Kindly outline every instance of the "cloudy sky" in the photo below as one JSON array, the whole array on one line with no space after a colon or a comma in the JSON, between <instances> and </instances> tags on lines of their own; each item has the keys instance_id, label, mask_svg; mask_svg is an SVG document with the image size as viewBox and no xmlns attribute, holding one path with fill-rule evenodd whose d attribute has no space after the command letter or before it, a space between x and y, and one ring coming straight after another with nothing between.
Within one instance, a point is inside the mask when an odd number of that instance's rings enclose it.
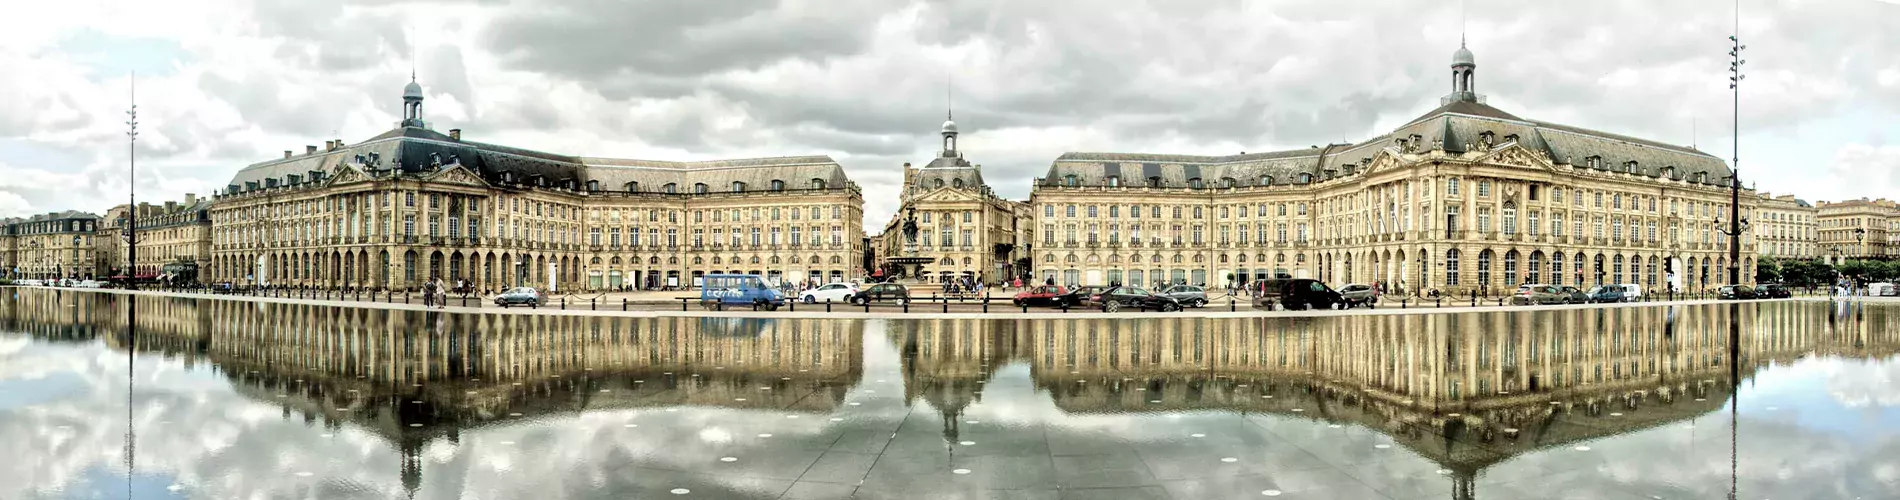
<instances>
[{"instance_id":1,"label":"cloudy sky","mask_svg":"<svg viewBox=\"0 0 1900 500\"><path fill-rule=\"evenodd\" d=\"M460 128L472 139L569 154L659 159L699 159L808 154L831 154L865 190L867 220L880 224L894 209L901 164L931 158L951 87L964 150L998 192L1020 200L1053 158L1068 150L1224 154L1363 140L1428 111L1450 87L1448 61L1460 38L1461 10L1456 3L1349 0L1326 2L1179 0L1170 2L807 0L433 0L178 0L66 0L12 4L0 23L0 217L69 208L99 212L125 198L127 75L138 72L141 131L137 183L143 200L207 194L244 165L334 138L354 143L390 128L400 113L400 89L414 67L427 93L426 113L439 129ZM1461 20L1479 64L1477 87L1494 105L1525 117L1696 146L1727 158L1731 142L1726 50L1735 10L1728 2L1620 1L1537 4L1500 0L1469 0ZM1740 31L1749 48L1741 116L1743 177L1765 190L1816 199L1893 195L1900 184L1900 56L1900 4L1871 0L1745 0Z\"/></svg>"}]
</instances>

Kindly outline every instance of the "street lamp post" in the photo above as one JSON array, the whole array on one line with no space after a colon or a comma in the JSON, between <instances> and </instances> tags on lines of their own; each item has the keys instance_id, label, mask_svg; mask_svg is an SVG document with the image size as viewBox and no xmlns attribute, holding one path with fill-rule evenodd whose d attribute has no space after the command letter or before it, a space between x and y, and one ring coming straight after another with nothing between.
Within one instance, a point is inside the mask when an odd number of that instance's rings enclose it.
<instances>
[{"instance_id":1,"label":"street lamp post","mask_svg":"<svg viewBox=\"0 0 1900 500\"><path fill-rule=\"evenodd\" d=\"M1742 67L1746 62L1741 55L1746 46L1739 43L1738 33L1729 37L1731 44L1730 86L1733 96L1733 135L1730 183L1731 191L1731 204L1729 227L1723 231L1729 238L1729 274L1728 285L1740 285L1740 255L1742 231L1747 222L1742 219L1740 212L1739 145L1739 83L1746 78L1742 71ZM1739 31L1739 20L1736 27Z\"/></svg>"},{"instance_id":2,"label":"street lamp post","mask_svg":"<svg viewBox=\"0 0 1900 500\"><path fill-rule=\"evenodd\" d=\"M127 122L128 152L128 208L124 230L124 239L127 246L126 287L130 290L136 290L136 246L137 242L136 223L137 210L135 181L136 177L136 147L137 129L135 80L133 80L130 94L132 103L127 112L129 118Z\"/></svg>"}]
</instances>

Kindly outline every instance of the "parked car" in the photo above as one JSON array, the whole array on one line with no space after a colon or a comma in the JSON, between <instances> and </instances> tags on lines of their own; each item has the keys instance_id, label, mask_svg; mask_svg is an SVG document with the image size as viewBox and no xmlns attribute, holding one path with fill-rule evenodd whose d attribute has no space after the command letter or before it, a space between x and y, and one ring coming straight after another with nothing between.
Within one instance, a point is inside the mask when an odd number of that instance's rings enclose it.
<instances>
[{"instance_id":1,"label":"parked car","mask_svg":"<svg viewBox=\"0 0 1900 500\"><path fill-rule=\"evenodd\" d=\"M1641 284L1629 283L1615 284L1623 290L1624 297L1624 301L1631 302L1639 302L1645 300L1644 289Z\"/></svg>"},{"instance_id":2,"label":"parked car","mask_svg":"<svg viewBox=\"0 0 1900 500\"><path fill-rule=\"evenodd\" d=\"M12 282L15 286L44 286L43 281L36 279L19 279Z\"/></svg>"},{"instance_id":3,"label":"parked car","mask_svg":"<svg viewBox=\"0 0 1900 500\"><path fill-rule=\"evenodd\" d=\"M836 302L846 302L859 291L855 285L847 283L830 283L800 293L800 300L805 303Z\"/></svg>"},{"instance_id":4,"label":"parked car","mask_svg":"<svg viewBox=\"0 0 1900 500\"><path fill-rule=\"evenodd\" d=\"M1755 291L1758 298L1774 299L1777 298L1790 298L1792 295L1790 290L1784 286L1779 284L1766 284L1757 286Z\"/></svg>"},{"instance_id":5,"label":"parked car","mask_svg":"<svg viewBox=\"0 0 1900 500\"><path fill-rule=\"evenodd\" d=\"M876 302L889 302L899 305L906 305L910 299L910 292L905 285L897 283L880 283L858 291L850 299L851 304L864 305Z\"/></svg>"},{"instance_id":6,"label":"parked car","mask_svg":"<svg viewBox=\"0 0 1900 500\"><path fill-rule=\"evenodd\" d=\"M517 287L505 291L497 295L494 299L494 304L505 308L514 305L527 305L531 307L538 307L544 300L543 296L537 289L530 287Z\"/></svg>"},{"instance_id":7,"label":"parked car","mask_svg":"<svg viewBox=\"0 0 1900 500\"><path fill-rule=\"evenodd\" d=\"M1205 307L1209 301L1204 287L1189 285L1174 285L1161 290L1159 294L1174 299L1184 307Z\"/></svg>"},{"instance_id":8,"label":"parked car","mask_svg":"<svg viewBox=\"0 0 1900 500\"><path fill-rule=\"evenodd\" d=\"M73 283L72 287L81 288L101 288L105 285L102 282L88 279L89 280L81 280Z\"/></svg>"},{"instance_id":9,"label":"parked car","mask_svg":"<svg viewBox=\"0 0 1900 500\"><path fill-rule=\"evenodd\" d=\"M1587 292L1589 297L1589 302L1596 303L1604 303L1623 302L1627 300L1624 292L1621 286L1617 285L1600 285L1592 288Z\"/></svg>"},{"instance_id":10,"label":"parked car","mask_svg":"<svg viewBox=\"0 0 1900 500\"><path fill-rule=\"evenodd\" d=\"M1584 291L1574 286L1563 286L1560 291L1566 295L1568 299L1565 303L1581 304L1590 302L1590 295Z\"/></svg>"},{"instance_id":11,"label":"parked car","mask_svg":"<svg viewBox=\"0 0 1900 500\"><path fill-rule=\"evenodd\" d=\"M1572 302L1572 295L1564 291L1562 287L1546 284L1526 284L1520 286L1511 298L1511 305L1537 305L1566 304Z\"/></svg>"},{"instance_id":12,"label":"parked car","mask_svg":"<svg viewBox=\"0 0 1900 500\"><path fill-rule=\"evenodd\" d=\"M1900 289L1896 287L1893 283L1888 283L1882 282L1880 283L1874 283L1867 285L1866 291L1866 295L1871 296L1895 296Z\"/></svg>"},{"instance_id":13,"label":"parked car","mask_svg":"<svg viewBox=\"0 0 1900 500\"><path fill-rule=\"evenodd\" d=\"M1280 308L1293 310L1308 309L1329 309L1339 307L1344 304L1344 300L1337 291L1316 280L1303 278L1273 279L1256 281L1254 307L1267 309Z\"/></svg>"},{"instance_id":14,"label":"parked car","mask_svg":"<svg viewBox=\"0 0 1900 500\"><path fill-rule=\"evenodd\" d=\"M1717 289L1717 295L1719 299L1726 300L1751 300L1757 298L1753 288L1745 286L1735 285L1726 285Z\"/></svg>"},{"instance_id":15,"label":"parked car","mask_svg":"<svg viewBox=\"0 0 1900 500\"><path fill-rule=\"evenodd\" d=\"M1099 297L1104 312L1116 312L1124 308L1137 307L1146 310L1155 310L1164 312L1179 311L1182 307L1182 303L1173 298L1152 292L1141 287L1115 287L1101 293Z\"/></svg>"},{"instance_id":16,"label":"parked car","mask_svg":"<svg viewBox=\"0 0 1900 500\"><path fill-rule=\"evenodd\" d=\"M1348 308L1362 305L1370 307L1377 302L1378 298L1376 292L1370 285L1362 284L1348 284L1338 289L1337 291Z\"/></svg>"},{"instance_id":17,"label":"parked car","mask_svg":"<svg viewBox=\"0 0 1900 500\"><path fill-rule=\"evenodd\" d=\"M1070 294L1071 290L1061 286L1053 285L1044 285L1030 288L1015 295L1012 300L1013 304L1019 307L1032 306L1044 306L1061 307L1072 304L1069 302L1075 299Z\"/></svg>"},{"instance_id":18,"label":"parked car","mask_svg":"<svg viewBox=\"0 0 1900 500\"><path fill-rule=\"evenodd\" d=\"M1096 307L1102 305L1100 298L1102 293L1112 288L1108 286L1083 286L1072 288L1067 295L1066 303L1070 307Z\"/></svg>"}]
</instances>

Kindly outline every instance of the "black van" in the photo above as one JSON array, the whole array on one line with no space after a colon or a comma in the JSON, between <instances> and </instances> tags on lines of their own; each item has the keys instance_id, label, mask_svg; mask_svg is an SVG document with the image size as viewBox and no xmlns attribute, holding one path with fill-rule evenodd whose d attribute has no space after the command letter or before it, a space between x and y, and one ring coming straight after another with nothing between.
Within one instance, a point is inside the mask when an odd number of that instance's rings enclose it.
<instances>
[{"instance_id":1,"label":"black van","mask_svg":"<svg viewBox=\"0 0 1900 500\"><path fill-rule=\"evenodd\" d=\"M1331 309L1343 305L1344 301L1339 293L1318 280L1299 278L1258 280L1249 287L1254 295L1253 304L1255 308L1296 310L1307 309Z\"/></svg>"}]
</instances>

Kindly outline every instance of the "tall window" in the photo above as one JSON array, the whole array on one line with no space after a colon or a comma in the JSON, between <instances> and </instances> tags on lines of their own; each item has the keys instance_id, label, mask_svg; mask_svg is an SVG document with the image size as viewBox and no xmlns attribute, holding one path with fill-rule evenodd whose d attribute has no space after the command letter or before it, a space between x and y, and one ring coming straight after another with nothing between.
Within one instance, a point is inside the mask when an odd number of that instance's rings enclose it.
<instances>
[{"instance_id":1,"label":"tall window","mask_svg":"<svg viewBox=\"0 0 1900 500\"><path fill-rule=\"evenodd\" d=\"M1459 284L1459 251L1455 249L1447 250L1445 261L1446 275L1446 285L1455 286Z\"/></svg>"},{"instance_id":2,"label":"tall window","mask_svg":"<svg viewBox=\"0 0 1900 500\"><path fill-rule=\"evenodd\" d=\"M1485 288L1489 287L1493 253L1487 249L1480 252L1477 264L1477 286Z\"/></svg>"},{"instance_id":3,"label":"tall window","mask_svg":"<svg viewBox=\"0 0 1900 500\"><path fill-rule=\"evenodd\" d=\"M1502 226L1504 234L1509 235L1513 235L1517 233L1517 209L1513 203L1507 202L1502 209Z\"/></svg>"}]
</instances>

